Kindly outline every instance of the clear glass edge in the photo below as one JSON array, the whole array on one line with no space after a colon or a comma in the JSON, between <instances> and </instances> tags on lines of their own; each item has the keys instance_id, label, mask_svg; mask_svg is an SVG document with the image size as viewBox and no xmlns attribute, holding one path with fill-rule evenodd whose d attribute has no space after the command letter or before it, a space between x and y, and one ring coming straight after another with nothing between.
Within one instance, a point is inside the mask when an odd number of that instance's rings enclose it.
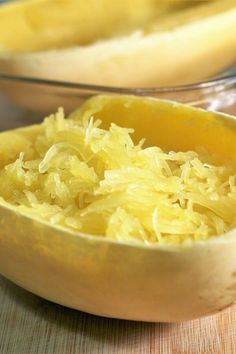
<instances>
[{"instance_id":1,"label":"clear glass edge","mask_svg":"<svg viewBox=\"0 0 236 354\"><path fill-rule=\"evenodd\" d=\"M162 93L183 92L195 90L209 89L213 89L221 86L232 85L232 86L236 85L236 74L226 76L222 77L195 83L177 86L156 87L144 88L146 87L135 88L107 86L79 83L63 81L54 80L31 77L16 76L7 74L0 74L0 81L13 81L31 84L52 86L65 88L72 89L77 89L91 91L95 91L101 93L105 92L125 94L136 95L146 95Z\"/></svg>"}]
</instances>

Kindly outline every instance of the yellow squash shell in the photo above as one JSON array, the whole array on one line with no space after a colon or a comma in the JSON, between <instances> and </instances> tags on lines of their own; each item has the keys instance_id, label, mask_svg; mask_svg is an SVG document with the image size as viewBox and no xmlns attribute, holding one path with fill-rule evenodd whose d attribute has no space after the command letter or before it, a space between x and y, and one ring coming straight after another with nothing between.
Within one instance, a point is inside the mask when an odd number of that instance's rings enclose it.
<instances>
[{"instance_id":1,"label":"yellow squash shell","mask_svg":"<svg viewBox=\"0 0 236 354\"><path fill-rule=\"evenodd\" d=\"M5 5L0 12L0 71L13 75L42 78L97 85L104 85L124 87L149 87L184 84L199 81L217 75L235 62L236 42L236 0L198 1L193 1L195 6L188 6L181 11L175 12L175 7L182 1L152 0L119 1L115 2L104 0L98 2L93 0L84 2L72 0L66 2L47 0L33 0L15 4Z\"/></svg>"},{"instance_id":2,"label":"yellow squash shell","mask_svg":"<svg viewBox=\"0 0 236 354\"><path fill-rule=\"evenodd\" d=\"M186 320L214 313L233 303L236 298L236 235L235 229L224 235L204 241L199 241L177 246L167 245L152 246L127 244L89 235L87 236L60 228L19 213L9 204L1 200L0 205L0 272L14 282L34 293L52 301L77 309L103 316L135 320L172 322ZM145 136L149 145L158 145L163 149L184 151L191 150L203 145L208 151L236 161L235 145L236 141L236 122L234 117L221 114L208 112L171 102L147 98L140 98L129 96L110 97L106 96L98 96L87 101L80 110L80 115L89 110L94 117L102 120L104 128L113 122L123 126L135 128L135 140ZM39 134L41 127L37 125L0 134L0 164L3 165L17 158L22 148Z\"/></svg>"}]
</instances>

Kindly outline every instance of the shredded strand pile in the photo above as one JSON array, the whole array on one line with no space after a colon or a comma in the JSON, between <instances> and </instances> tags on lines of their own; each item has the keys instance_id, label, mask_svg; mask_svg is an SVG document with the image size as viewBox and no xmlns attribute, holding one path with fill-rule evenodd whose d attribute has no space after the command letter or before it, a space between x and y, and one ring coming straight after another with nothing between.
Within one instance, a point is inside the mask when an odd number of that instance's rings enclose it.
<instances>
[{"instance_id":1,"label":"shredded strand pile","mask_svg":"<svg viewBox=\"0 0 236 354\"><path fill-rule=\"evenodd\" d=\"M59 109L57 113L46 118L43 123L43 131L28 150L20 152L19 157L16 161L3 167L0 172L0 194L4 200L12 204L21 212L76 231L93 235L99 235L116 240L131 242L143 242L147 244L178 244L190 240L204 240L224 233L235 226L236 198L235 168L230 165L219 166L213 164L213 158L204 151L172 152L165 152L156 146L144 148L144 140L135 145L131 137L134 130L111 124L109 130L101 129L101 121L88 117L79 120L64 118L63 110Z\"/></svg>"}]
</instances>

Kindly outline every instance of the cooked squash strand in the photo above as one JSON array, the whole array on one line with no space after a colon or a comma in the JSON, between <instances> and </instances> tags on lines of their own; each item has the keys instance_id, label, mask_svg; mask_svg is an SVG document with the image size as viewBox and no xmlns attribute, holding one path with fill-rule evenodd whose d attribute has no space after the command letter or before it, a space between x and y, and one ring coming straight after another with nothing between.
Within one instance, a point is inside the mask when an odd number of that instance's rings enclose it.
<instances>
[{"instance_id":1,"label":"cooked squash strand","mask_svg":"<svg viewBox=\"0 0 236 354\"><path fill-rule=\"evenodd\" d=\"M77 120L75 112L72 118L65 119L63 110L59 109L57 113L46 118L42 124L43 128L31 147L34 158L27 158L23 151L19 151L19 159L2 167L0 171L0 195L20 212L78 232L98 235L120 241L139 242L150 244L179 244L189 240L204 240L225 233L235 225L236 215L236 168L231 164L223 166L214 165L213 160L205 151L169 152L163 151L158 147L143 147L144 139L136 146L132 139L133 129L122 128L112 123L107 131L101 127L101 122L89 115Z\"/></svg>"}]
</instances>

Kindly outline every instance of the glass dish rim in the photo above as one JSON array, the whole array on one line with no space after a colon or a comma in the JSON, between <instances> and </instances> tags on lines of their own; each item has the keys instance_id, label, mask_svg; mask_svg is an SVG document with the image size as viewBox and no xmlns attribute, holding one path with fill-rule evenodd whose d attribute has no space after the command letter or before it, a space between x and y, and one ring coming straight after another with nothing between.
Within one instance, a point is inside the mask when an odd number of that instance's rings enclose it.
<instances>
[{"instance_id":1,"label":"glass dish rim","mask_svg":"<svg viewBox=\"0 0 236 354\"><path fill-rule=\"evenodd\" d=\"M213 89L221 88L230 85L236 85L236 74L233 74L211 79L189 84L173 86L153 87L125 87L87 84L83 83L71 82L66 81L42 78L23 76L19 76L8 74L0 73L0 81L18 82L36 85L42 85L52 87L90 91L98 93L104 93L102 92L118 94L141 95L149 95L169 93L187 92L196 90Z\"/></svg>"}]
</instances>

